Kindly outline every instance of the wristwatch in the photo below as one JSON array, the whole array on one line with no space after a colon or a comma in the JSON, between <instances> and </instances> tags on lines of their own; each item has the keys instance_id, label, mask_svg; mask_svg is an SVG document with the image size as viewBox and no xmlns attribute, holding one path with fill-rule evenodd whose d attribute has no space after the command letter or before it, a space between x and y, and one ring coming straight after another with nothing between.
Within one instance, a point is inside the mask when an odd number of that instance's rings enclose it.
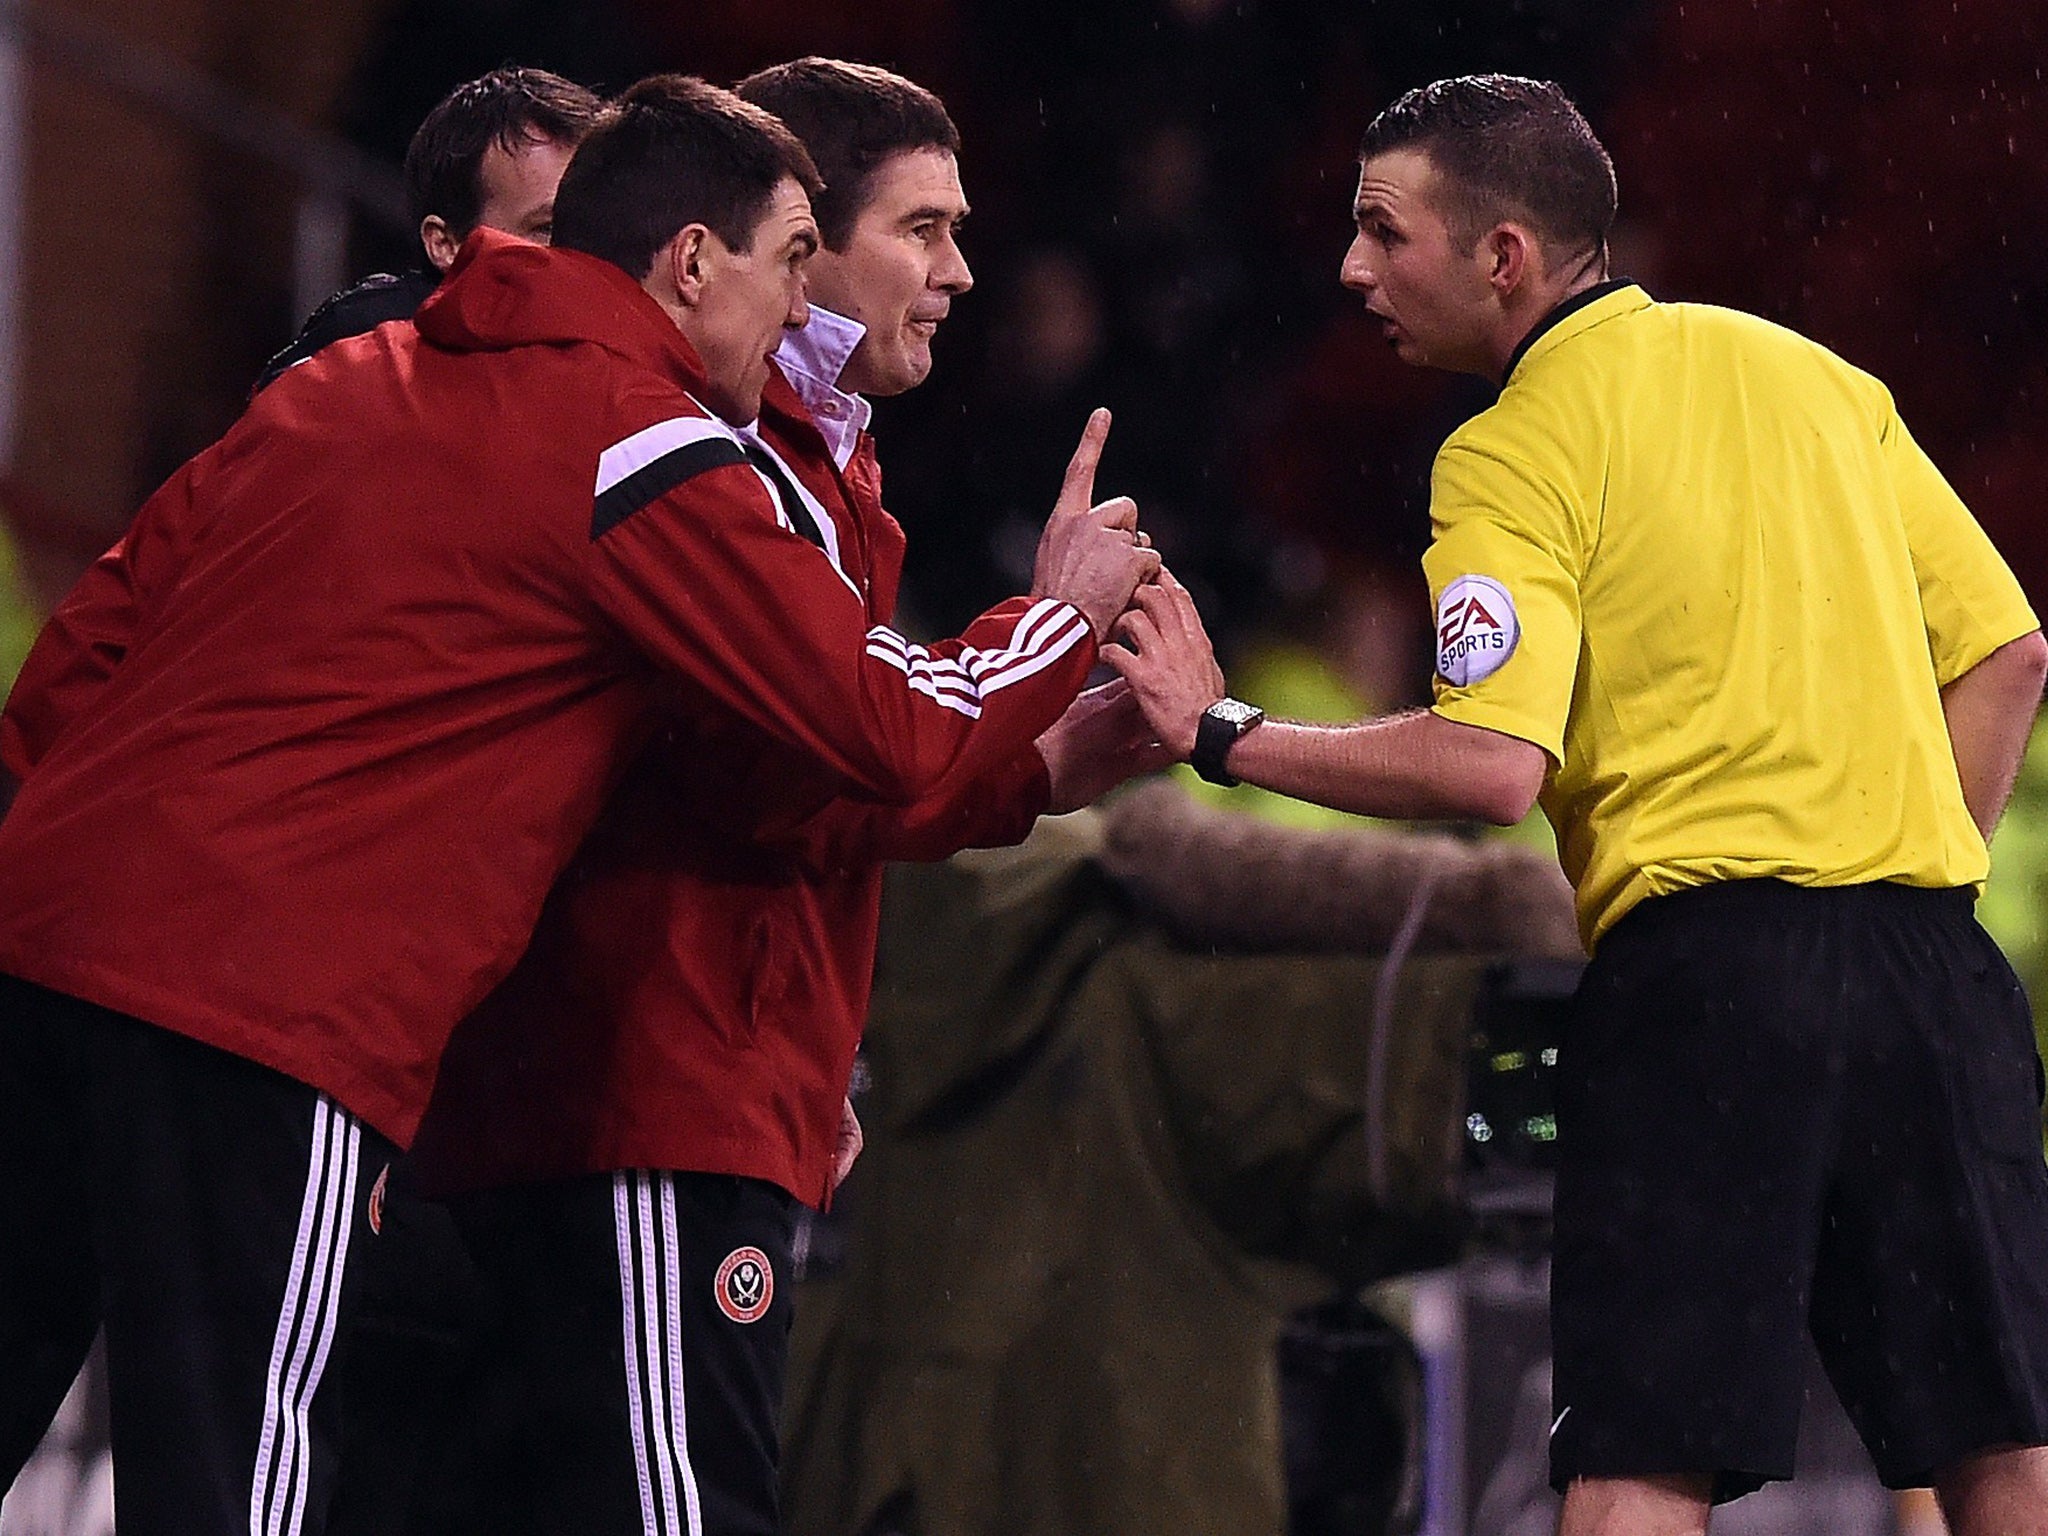
<instances>
[{"instance_id":1,"label":"wristwatch","mask_svg":"<svg viewBox=\"0 0 2048 1536\"><path fill-rule=\"evenodd\" d=\"M1226 696L1208 707L1199 719L1196 738L1189 762L1199 776L1208 782L1224 787L1235 787L1240 781L1227 772L1224 765L1226 755L1233 744L1265 719L1264 710Z\"/></svg>"}]
</instances>

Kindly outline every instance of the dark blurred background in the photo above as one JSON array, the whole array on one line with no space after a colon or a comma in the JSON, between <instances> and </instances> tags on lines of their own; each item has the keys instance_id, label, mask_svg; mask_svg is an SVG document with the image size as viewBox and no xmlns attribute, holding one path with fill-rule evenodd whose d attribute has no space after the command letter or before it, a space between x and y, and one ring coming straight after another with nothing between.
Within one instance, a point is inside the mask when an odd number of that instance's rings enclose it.
<instances>
[{"instance_id":1,"label":"dark blurred background","mask_svg":"<svg viewBox=\"0 0 2048 1536\"><path fill-rule=\"evenodd\" d=\"M1267 0L784 0L621 0L572 6L535 0L0 0L0 499L45 599L119 531L144 494L235 415L261 362L326 288L410 257L391 174L418 119L452 84L505 62L545 65L602 88L670 68L723 80L805 51L880 61L935 86L961 122L977 288L941 335L932 383L877 412L891 506L912 534L907 622L943 632L1026 580L1036 531L1088 407L1118 412L1101 485L1135 495L1168 558L1196 585L1227 649L1254 633L1315 632L1360 589L1423 603L1414 561L1426 539L1426 467L1446 432L1488 398L1483 386L1403 368L1337 284L1359 131L1401 89L1444 74L1496 69L1556 77L1574 93L1614 152L1623 190L1617 267L1661 296L1730 303L1801 328L1887 380L1912 427L2011 556L2037 602L2048 595L2048 527L2037 511L2048 462L2048 27L2035 0Z\"/></svg>"},{"instance_id":2,"label":"dark blurred background","mask_svg":"<svg viewBox=\"0 0 2048 1536\"><path fill-rule=\"evenodd\" d=\"M937 634L1027 581L1036 531L1089 407L1117 411L1100 487L1137 496L1158 543L1198 591L1242 692L1259 648L1312 649L1342 674L1331 712L1392 703L1426 683L1426 471L1438 445L1490 392L1397 364L1335 274L1349 235L1355 145L1370 116L1405 88L1448 74L1501 69L1563 81L1614 151L1623 193L1615 266L1660 296L1732 304L1805 331L1886 380L1912 428L2001 544L2040 608L2048 589L2048 94L2048 8L2033 0L830 0L0 0L0 532L0 586L46 607L121 530L148 491L237 414L262 363L327 291L414 258L395 171L413 126L452 85L506 62L546 66L603 89L669 68L723 80L811 51L886 63L940 90L962 127L976 287L940 335L933 381L876 413L891 506L912 535L906 624ZM2048 996L2048 745L2000 841L2012 877L2001 936ZM1539 1446L1547 1395L1533 1374L1486 1368L1520 1396ZM1520 1281L1509 1311L1539 1332L1541 1283ZM0 591L0 652L18 651L28 632ZM104 1503L105 1471L84 1478L62 1473Z\"/></svg>"}]
</instances>

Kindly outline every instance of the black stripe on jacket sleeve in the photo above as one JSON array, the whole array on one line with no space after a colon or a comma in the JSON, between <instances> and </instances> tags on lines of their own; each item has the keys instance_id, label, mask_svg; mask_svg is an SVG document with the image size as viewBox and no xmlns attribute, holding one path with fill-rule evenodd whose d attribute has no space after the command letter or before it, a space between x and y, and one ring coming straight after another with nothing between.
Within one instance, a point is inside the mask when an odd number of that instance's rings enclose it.
<instances>
[{"instance_id":1,"label":"black stripe on jacket sleeve","mask_svg":"<svg viewBox=\"0 0 2048 1536\"><path fill-rule=\"evenodd\" d=\"M617 482L595 498L591 530L591 540L596 541L639 510L698 475L719 467L747 463L746 455L735 441L722 436L704 438L672 450Z\"/></svg>"}]
</instances>

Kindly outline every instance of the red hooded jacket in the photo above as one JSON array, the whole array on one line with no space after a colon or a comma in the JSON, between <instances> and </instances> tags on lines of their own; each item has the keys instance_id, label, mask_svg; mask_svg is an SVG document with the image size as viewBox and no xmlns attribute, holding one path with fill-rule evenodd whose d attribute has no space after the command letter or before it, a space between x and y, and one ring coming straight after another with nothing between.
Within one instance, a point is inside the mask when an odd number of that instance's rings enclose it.
<instances>
[{"instance_id":1,"label":"red hooded jacket","mask_svg":"<svg viewBox=\"0 0 2048 1536\"><path fill-rule=\"evenodd\" d=\"M910 809L880 806L839 775L727 710L677 711L627 777L549 900L527 956L452 1040L413 1158L423 1188L445 1194L618 1169L647 1167L744 1175L774 1182L814 1205L825 1201L847 1083L867 1012L876 947L883 859L937 859L965 847L1022 839L1050 798L1044 762L1029 746L992 770L969 765ZM765 398L758 434L827 536L811 557L859 590L875 625L891 616L902 569L904 534L883 507L871 440L865 436L842 475L795 392L776 374Z\"/></svg>"},{"instance_id":2,"label":"red hooded jacket","mask_svg":"<svg viewBox=\"0 0 2048 1536\"><path fill-rule=\"evenodd\" d=\"M608 263L481 231L419 317L332 346L264 391L223 439L179 470L60 610L30 656L0 725L0 759L25 782L0 831L0 969L184 1033L313 1084L402 1144L411 1139L448 1034L508 970L528 939L543 897L649 728L651 699L745 721L884 805L913 803L947 777L1008 763L1066 707L1094 659L1088 624L1069 605L1012 600L927 656L873 623L862 599L790 528L733 434L692 399L700 365L670 321L637 284Z\"/></svg>"}]
</instances>

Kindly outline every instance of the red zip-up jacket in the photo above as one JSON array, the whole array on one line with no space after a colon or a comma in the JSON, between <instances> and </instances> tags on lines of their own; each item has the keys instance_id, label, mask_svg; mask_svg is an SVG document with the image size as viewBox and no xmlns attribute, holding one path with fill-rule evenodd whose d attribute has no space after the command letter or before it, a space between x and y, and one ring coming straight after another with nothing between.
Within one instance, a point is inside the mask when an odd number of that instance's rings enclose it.
<instances>
[{"instance_id":1,"label":"red zip-up jacket","mask_svg":"<svg viewBox=\"0 0 2048 1536\"><path fill-rule=\"evenodd\" d=\"M840 776L728 711L677 713L624 781L548 902L528 955L452 1041L413 1159L423 1189L448 1194L633 1167L738 1174L772 1181L815 1206L826 1200L843 1099L867 1011L876 947L883 859L939 859L963 847L1019 841L1049 802L1044 761L1029 746L992 770L968 767L909 809L879 806ZM778 373L765 398L759 434L825 536L812 559L859 591L875 625L893 612L904 556L903 532L881 505L879 469L865 434L842 475L799 399Z\"/></svg>"},{"instance_id":2,"label":"red zip-up jacket","mask_svg":"<svg viewBox=\"0 0 2048 1536\"><path fill-rule=\"evenodd\" d=\"M659 306L609 263L481 231L418 318L335 344L264 391L224 438L178 471L62 608L30 656L0 725L0 759L25 782L0 831L0 969L138 1017L275 1068L328 1093L401 1145L412 1137L448 1034L508 970L526 943L546 892L647 732L656 691L675 709L743 720L882 803L914 803L948 775L1010 762L1074 697L1095 655L1086 621L1068 605L1012 600L921 659L790 529L732 433L692 399L699 363Z\"/></svg>"}]
</instances>

